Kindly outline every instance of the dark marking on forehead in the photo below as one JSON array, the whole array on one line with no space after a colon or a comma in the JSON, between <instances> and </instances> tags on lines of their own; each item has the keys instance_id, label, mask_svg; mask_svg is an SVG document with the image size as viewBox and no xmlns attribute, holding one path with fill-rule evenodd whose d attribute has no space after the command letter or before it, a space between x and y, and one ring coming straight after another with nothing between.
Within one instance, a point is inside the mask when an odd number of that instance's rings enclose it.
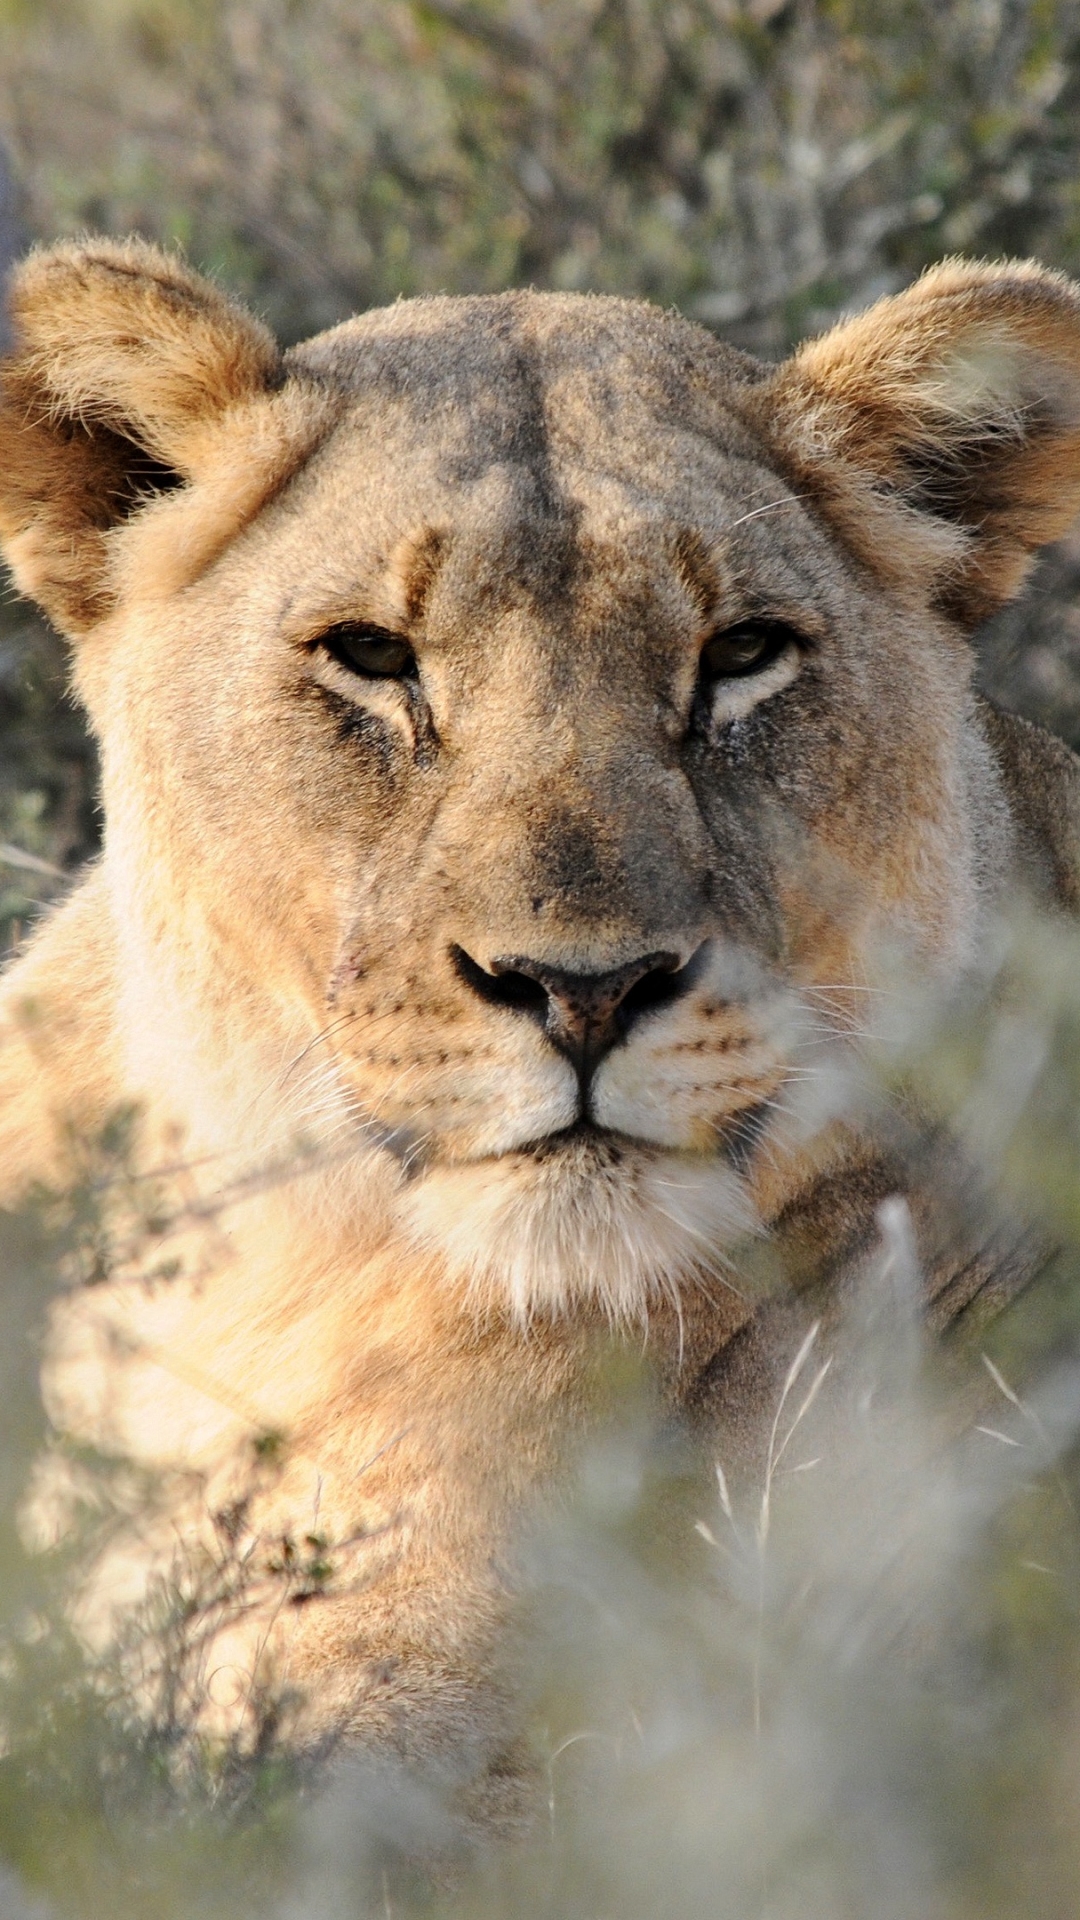
<instances>
[{"instance_id":1,"label":"dark marking on forehead","mask_svg":"<svg viewBox=\"0 0 1080 1920\"><path fill-rule=\"evenodd\" d=\"M439 474L451 494L479 486L494 469L502 472L508 484L508 496L490 530L502 549L501 565L516 585L543 611L565 602L578 575L576 539L580 510L561 487L552 451L544 369L552 356L531 338L523 321L529 302L513 296L463 301L436 328L396 325L381 333L360 332L352 340L327 336L324 353L333 345L334 371L362 408L389 399L416 413L426 446L436 448Z\"/></svg>"},{"instance_id":2,"label":"dark marking on forehead","mask_svg":"<svg viewBox=\"0 0 1080 1920\"><path fill-rule=\"evenodd\" d=\"M502 532L507 570L540 609L549 610L566 601L581 570L577 536L581 508L567 496L558 479L553 458L545 384L539 349L523 333L517 312L509 305L491 310L487 331L491 346L491 383L479 398L478 416L468 420L467 442L445 460L442 473L452 487L475 484L494 466L502 469L511 484Z\"/></svg>"},{"instance_id":3,"label":"dark marking on forehead","mask_svg":"<svg viewBox=\"0 0 1080 1920\"><path fill-rule=\"evenodd\" d=\"M397 559L400 570L404 605L408 621L414 625L421 619L430 593L447 549L448 537L444 530L430 526L418 535L405 541Z\"/></svg>"},{"instance_id":4,"label":"dark marking on forehead","mask_svg":"<svg viewBox=\"0 0 1080 1920\"><path fill-rule=\"evenodd\" d=\"M721 582L712 556L702 535L696 529L684 528L675 534L670 544L672 562L704 622L714 614L721 596Z\"/></svg>"}]
</instances>

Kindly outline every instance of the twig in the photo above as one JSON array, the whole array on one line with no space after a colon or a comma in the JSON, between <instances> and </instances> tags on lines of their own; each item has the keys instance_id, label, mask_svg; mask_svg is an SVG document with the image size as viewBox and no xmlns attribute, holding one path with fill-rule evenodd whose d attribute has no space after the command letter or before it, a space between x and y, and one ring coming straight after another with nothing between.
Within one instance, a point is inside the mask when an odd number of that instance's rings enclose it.
<instances>
[{"instance_id":1,"label":"twig","mask_svg":"<svg viewBox=\"0 0 1080 1920\"><path fill-rule=\"evenodd\" d=\"M65 882L69 877L63 870L51 863L10 843L0 842L0 863L15 869L23 870Z\"/></svg>"}]
</instances>

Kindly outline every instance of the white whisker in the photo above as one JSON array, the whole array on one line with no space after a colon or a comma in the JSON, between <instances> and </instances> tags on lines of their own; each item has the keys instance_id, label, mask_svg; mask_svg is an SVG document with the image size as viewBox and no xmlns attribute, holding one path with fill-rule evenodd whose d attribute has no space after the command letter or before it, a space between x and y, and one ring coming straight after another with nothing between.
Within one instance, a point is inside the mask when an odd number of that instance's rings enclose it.
<instances>
[{"instance_id":1,"label":"white whisker","mask_svg":"<svg viewBox=\"0 0 1080 1920\"><path fill-rule=\"evenodd\" d=\"M797 494L784 496L743 514L722 531L729 534L748 522L779 508L802 502L808 496Z\"/></svg>"}]
</instances>

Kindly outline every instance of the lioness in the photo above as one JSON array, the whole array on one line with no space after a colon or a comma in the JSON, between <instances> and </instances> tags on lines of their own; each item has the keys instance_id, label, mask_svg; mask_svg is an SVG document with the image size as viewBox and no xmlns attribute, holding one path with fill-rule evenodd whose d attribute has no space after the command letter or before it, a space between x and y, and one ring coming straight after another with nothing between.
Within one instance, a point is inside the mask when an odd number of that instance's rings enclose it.
<instances>
[{"instance_id":1,"label":"lioness","mask_svg":"<svg viewBox=\"0 0 1080 1920\"><path fill-rule=\"evenodd\" d=\"M742 1402L766 1363L732 1249L768 1227L808 1287L833 1288L873 1242L880 1200L904 1192L920 1227L928 1300L942 1321L1023 1278L1023 1258L947 1240L919 1159L814 1095L821 1058L856 1054L868 1007L895 963L946 983L979 966L990 910L1016 879L1068 911L1080 898L1079 765L1060 744L974 696L969 629L1019 588L1032 555L1080 510L1080 289L1037 266L947 263L773 367L757 363L676 316L624 299L533 293L414 300L356 318L283 355L258 322L184 265L140 242L85 241L35 253L16 274L0 419L0 528L15 577L74 641L76 684L102 746L104 857L7 972L0 1012L0 1172L8 1204L42 1181L60 1188L112 1114L136 1112L138 1168L170 1196L179 1270L150 1287L118 1270L57 1311L49 1389L57 1420L148 1460L195 1470L219 1510L254 1439L283 1433L288 1461L272 1495L276 1529L340 1543L317 1604L280 1613L277 1657L306 1690L314 1721L414 1756L494 1755L504 1734L490 1669L512 1577L514 1533L589 1415L595 1328L647 1329L666 1404L705 1420Z\"/></svg>"}]
</instances>

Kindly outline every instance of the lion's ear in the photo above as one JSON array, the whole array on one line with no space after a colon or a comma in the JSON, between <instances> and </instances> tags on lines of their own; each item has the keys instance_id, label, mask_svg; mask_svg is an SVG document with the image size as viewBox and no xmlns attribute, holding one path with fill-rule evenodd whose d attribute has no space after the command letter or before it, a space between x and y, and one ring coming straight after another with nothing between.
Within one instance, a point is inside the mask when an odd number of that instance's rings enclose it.
<instances>
[{"instance_id":1,"label":"lion's ear","mask_svg":"<svg viewBox=\"0 0 1080 1920\"><path fill-rule=\"evenodd\" d=\"M0 536L17 581L68 633L82 634L108 611L112 603L107 534L152 496L197 478L224 415L281 385L281 353L260 322L183 264L142 241L66 243L31 254L13 274L9 298L14 346L0 369Z\"/></svg>"},{"instance_id":2,"label":"lion's ear","mask_svg":"<svg viewBox=\"0 0 1080 1920\"><path fill-rule=\"evenodd\" d=\"M1036 549L1064 533L1080 511L1080 286L1033 263L982 264L951 260L931 269L905 293L888 298L801 348L769 381L772 430L795 477L826 497L871 563L928 574L939 602L951 616L971 627L1017 592Z\"/></svg>"}]
</instances>

